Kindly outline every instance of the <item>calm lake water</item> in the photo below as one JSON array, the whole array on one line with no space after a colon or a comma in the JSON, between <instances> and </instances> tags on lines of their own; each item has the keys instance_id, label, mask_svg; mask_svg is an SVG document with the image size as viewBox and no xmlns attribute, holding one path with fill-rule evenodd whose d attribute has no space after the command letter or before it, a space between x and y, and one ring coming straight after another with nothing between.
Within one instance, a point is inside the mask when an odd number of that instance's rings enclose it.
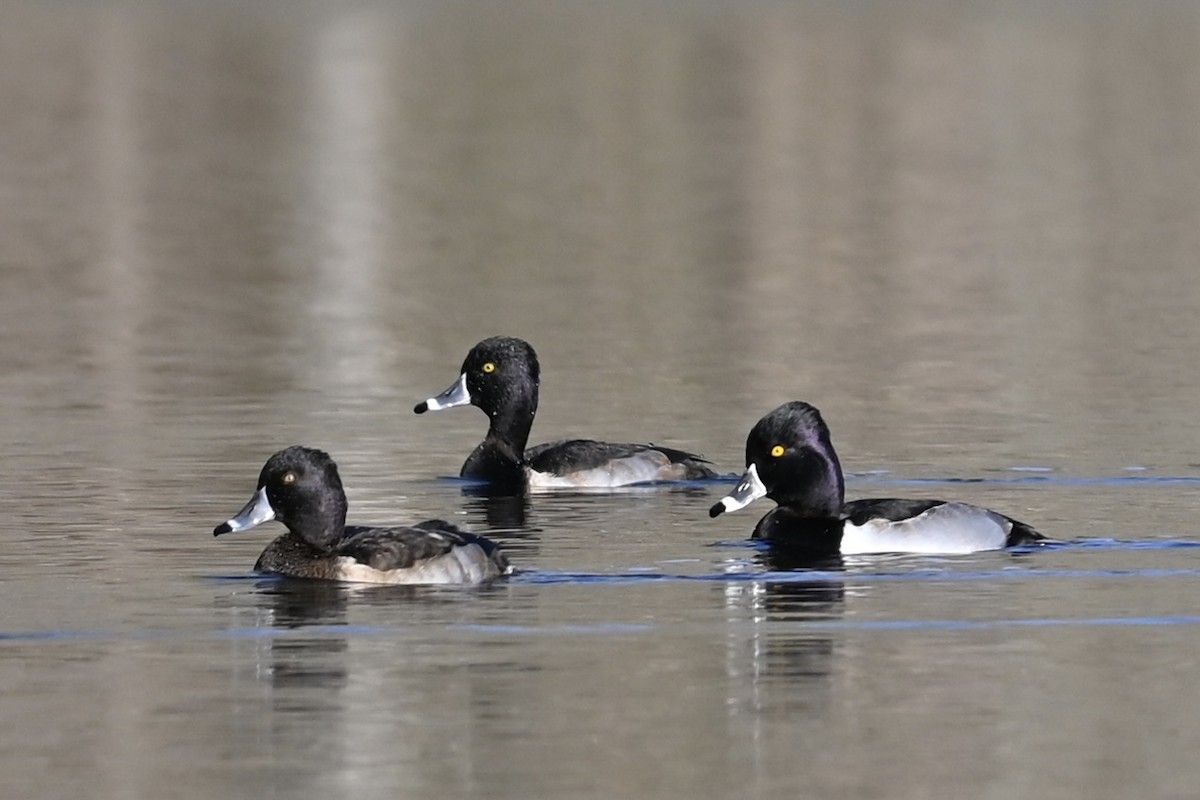
<instances>
[{"instance_id":1,"label":"calm lake water","mask_svg":"<svg viewBox=\"0 0 1200 800\"><path fill-rule=\"evenodd\" d=\"M1200 784L1200 369L1200 5L1171 2L545 3L15 2L0 5L0 431L5 545L0 555L0 796L13 798L490 797L1192 798ZM869 556L823 572L781 571L745 539L767 504L710 521L705 512L729 482L493 502L470 496L453 477L486 426L475 408L415 417L411 405L448 386L472 343L494 333L524 336L540 350L544 380L533 442L577 435L685 446L738 473L748 427L783 400L806 399L825 411L854 496L942 496L988 504L1069 543L1058 548L947 558ZM214 541L210 531L244 503L268 454L292 442L327 448L340 463L354 521L379 524L443 516L504 542L521 574L483 589L351 587L273 580L250 571L276 527Z\"/></svg>"}]
</instances>

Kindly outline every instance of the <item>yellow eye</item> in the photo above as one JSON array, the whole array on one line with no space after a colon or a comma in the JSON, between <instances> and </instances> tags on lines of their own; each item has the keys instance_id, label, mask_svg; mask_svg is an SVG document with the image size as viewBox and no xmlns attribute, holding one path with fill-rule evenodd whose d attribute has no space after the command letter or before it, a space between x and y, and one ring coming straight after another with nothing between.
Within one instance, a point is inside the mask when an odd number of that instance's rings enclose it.
<instances>
[{"instance_id":1,"label":"yellow eye","mask_svg":"<svg viewBox=\"0 0 1200 800\"><path fill-rule=\"evenodd\" d=\"M785 452L785 448L781 445L775 445L770 452L771 456L777 458L782 456Z\"/></svg>"},{"instance_id":2,"label":"yellow eye","mask_svg":"<svg viewBox=\"0 0 1200 800\"><path fill-rule=\"evenodd\" d=\"M482 367L482 372L489 374L495 371L495 364L492 362L486 362Z\"/></svg>"},{"instance_id":3,"label":"yellow eye","mask_svg":"<svg viewBox=\"0 0 1200 800\"><path fill-rule=\"evenodd\" d=\"M294 483L296 479L296 475L292 472L288 472L283 476L281 480L283 484L288 485Z\"/></svg>"}]
</instances>

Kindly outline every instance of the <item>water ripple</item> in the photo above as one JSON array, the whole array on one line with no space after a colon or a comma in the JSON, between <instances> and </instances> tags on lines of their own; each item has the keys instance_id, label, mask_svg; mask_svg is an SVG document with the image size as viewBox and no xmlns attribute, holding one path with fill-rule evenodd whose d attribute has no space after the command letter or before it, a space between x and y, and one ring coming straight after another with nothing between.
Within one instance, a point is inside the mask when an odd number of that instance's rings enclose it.
<instances>
[{"instance_id":1,"label":"water ripple","mask_svg":"<svg viewBox=\"0 0 1200 800\"><path fill-rule=\"evenodd\" d=\"M1200 625L1200 615L1117 617L1064 617L984 620L926 619L902 620L843 620L820 618L772 623L776 629L793 628L807 632L887 631L976 631L1009 628L1092 627L1157 627ZM188 641L200 639L265 639L308 638L316 636L406 636L415 634L413 628L378 626L324 625L307 625L299 628L245 627L199 633L186 633L175 631L142 631L124 632L96 630L0 632L0 643L73 642L83 640L155 640ZM567 636L648 634L658 632L659 626L650 623L598 622L594 624L570 624L545 626L501 624L462 624L449 626L445 629L452 632L501 636Z\"/></svg>"}]
</instances>

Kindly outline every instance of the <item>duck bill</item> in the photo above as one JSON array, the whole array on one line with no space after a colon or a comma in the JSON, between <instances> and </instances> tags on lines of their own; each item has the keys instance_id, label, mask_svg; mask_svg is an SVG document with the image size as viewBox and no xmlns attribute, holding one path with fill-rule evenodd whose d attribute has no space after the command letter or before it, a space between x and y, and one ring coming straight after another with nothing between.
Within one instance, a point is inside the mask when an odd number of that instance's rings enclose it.
<instances>
[{"instance_id":1,"label":"duck bill","mask_svg":"<svg viewBox=\"0 0 1200 800\"><path fill-rule=\"evenodd\" d=\"M247 530L255 527L265 522L276 519L276 513L269 501L264 487L260 487L243 509L235 516L215 528L213 532L214 536Z\"/></svg>"},{"instance_id":2,"label":"duck bill","mask_svg":"<svg viewBox=\"0 0 1200 800\"><path fill-rule=\"evenodd\" d=\"M467 384L467 377L465 371L454 384L437 396L430 398L414 407L414 412L420 414L430 411L437 411L458 406L469 405L471 401L471 396Z\"/></svg>"},{"instance_id":3,"label":"duck bill","mask_svg":"<svg viewBox=\"0 0 1200 800\"><path fill-rule=\"evenodd\" d=\"M723 498L710 509L710 517L715 517L727 511L736 511L745 507L757 499L767 495L767 488L759 477L756 465L752 463L745 472L735 489L729 494Z\"/></svg>"}]
</instances>

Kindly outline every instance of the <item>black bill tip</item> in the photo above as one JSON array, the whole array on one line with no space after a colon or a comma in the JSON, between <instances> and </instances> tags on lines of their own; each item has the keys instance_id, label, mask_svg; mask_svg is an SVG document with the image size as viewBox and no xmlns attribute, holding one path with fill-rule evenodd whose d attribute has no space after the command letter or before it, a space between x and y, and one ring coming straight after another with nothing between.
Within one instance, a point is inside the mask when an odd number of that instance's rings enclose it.
<instances>
[{"instance_id":1,"label":"black bill tip","mask_svg":"<svg viewBox=\"0 0 1200 800\"><path fill-rule=\"evenodd\" d=\"M422 414L428 411L428 401L423 401L414 406L413 412L417 414Z\"/></svg>"},{"instance_id":2,"label":"black bill tip","mask_svg":"<svg viewBox=\"0 0 1200 800\"><path fill-rule=\"evenodd\" d=\"M723 501L721 501L713 505L709 510L709 514L710 518L714 518L725 512L726 508Z\"/></svg>"},{"instance_id":3,"label":"black bill tip","mask_svg":"<svg viewBox=\"0 0 1200 800\"><path fill-rule=\"evenodd\" d=\"M213 535L214 537L233 532L232 528L227 522L219 525L213 530Z\"/></svg>"}]
</instances>

